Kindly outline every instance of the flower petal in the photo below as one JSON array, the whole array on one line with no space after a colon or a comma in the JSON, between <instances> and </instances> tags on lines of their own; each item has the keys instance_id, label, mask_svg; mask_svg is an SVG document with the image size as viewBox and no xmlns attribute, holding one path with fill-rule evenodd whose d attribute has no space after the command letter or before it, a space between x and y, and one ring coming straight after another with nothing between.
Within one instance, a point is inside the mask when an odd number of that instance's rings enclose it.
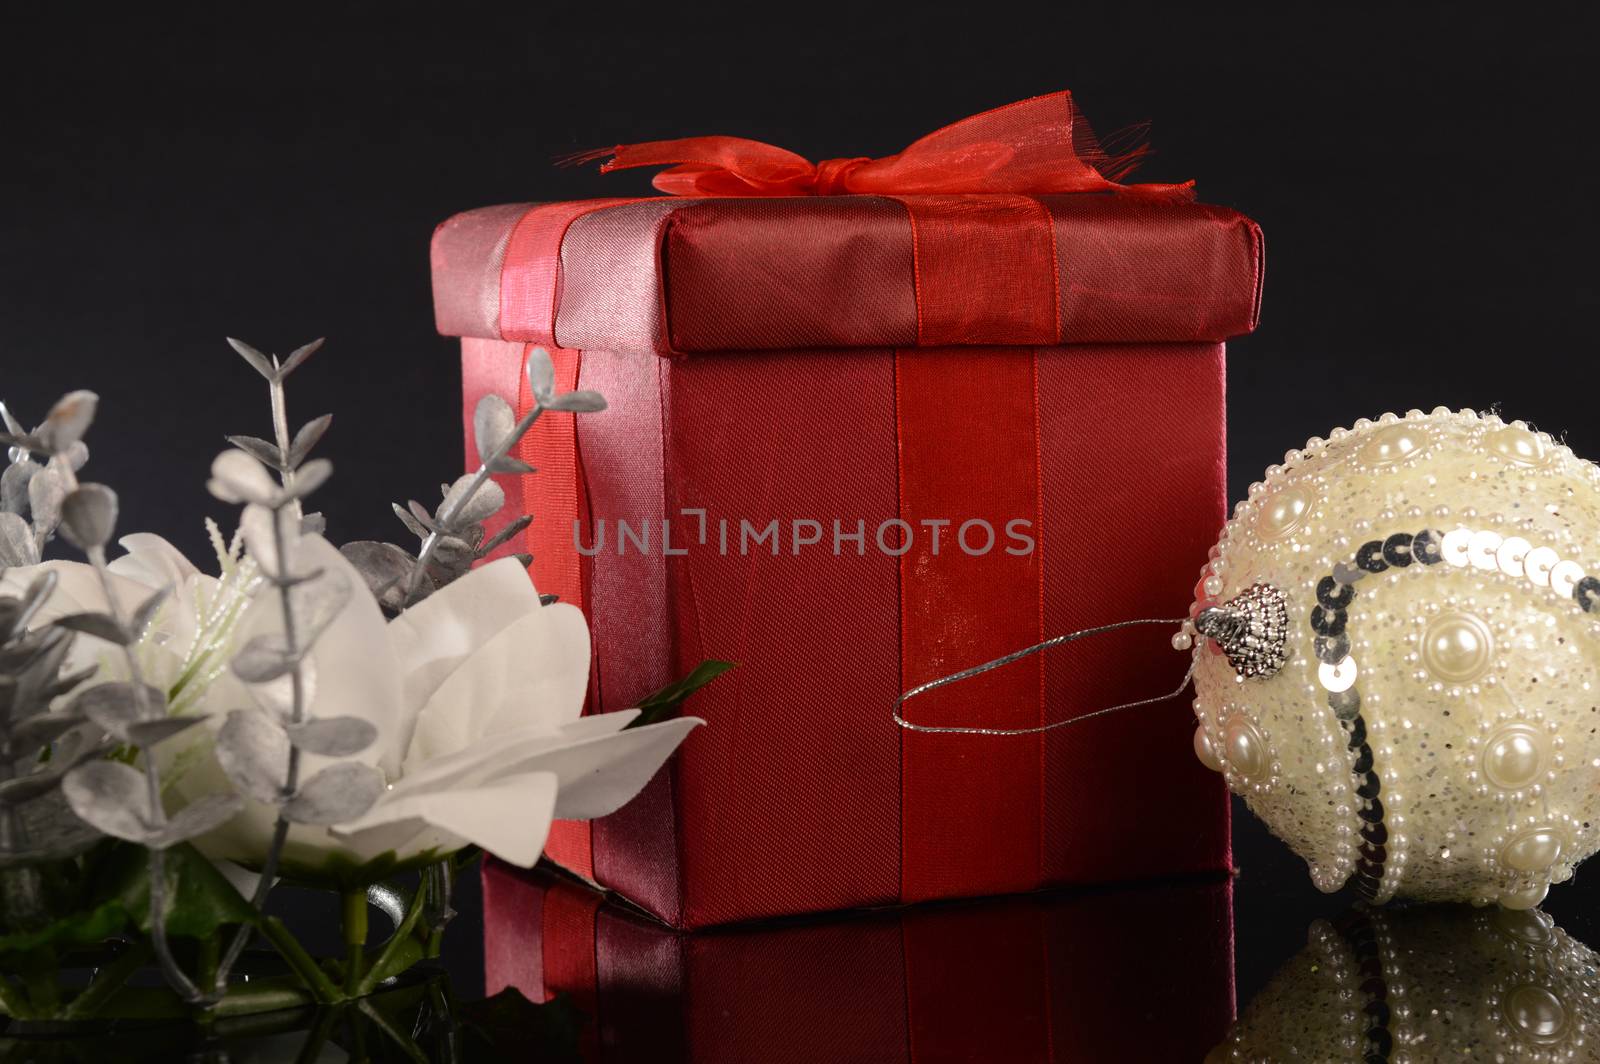
<instances>
[{"instance_id":1,"label":"flower petal","mask_svg":"<svg viewBox=\"0 0 1600 1064\"><path fill-rule=\"evenodd\" d=\"M175 588L182 588L189 578L200 575L200 571L171 544L161 536L149 533L134 533L121 538L118 542L127 553L111 562L108 568L113 573L153 589L170 585Z\"/></svg>"},{"instance_id":2,"label":"flower petal","mask_svg":"<svg viewBox=\"0 0 1600 1064\"><path fill-rule=\"evenodd\" d=\"M520 771L527 762L549 751L620 731L639 715L639 710L632 709L583 717L557 731L537 725L483 737L455 753L408 765L405 776L393 785L397 794L449 786L464 786Z\"/></svg>"},{"instance_id":3,"label":"flower petal","mask_svg":"<svg viewBox=\"0 0 1600 1064\"><path fill-rule=\"evenodd\" d=\"M534 772L504 777L482 786L417 793L406 797L383 796L364 817L336 829L335 834L348 839L353 847L362 850L370 849L379 835L426 825L448 834L423 831L406 843L398 855L401 859L432 846L448 849L448 836L457 836L516 866L527 868L538 862L554 814L558 783L553 773ZM429 840L430 834L441 841Z\"/></svg>"},{"instance_id":4,"label":"flower petal","mask_svg":"<svg viewBox=\"0 0 1600 1064\"><path fill-rule=\"evenodd\" d=\"M580 716L589 676L589 630L580 610L570 605L553 604L528 613L489 639L450 674L422 707L405 761L408 767L464 749L482 737L540 725L551 732Z\"/></svg>"},{"instance_id":5,"label":"flower petal","mask_svg":"<svg viewBox=\"0 0 1600 1064\"><path fill-rule=\"evenodd\" d=\"M487 736L454 756L421 765L394 786L387 799L407 799L444 789L485 785L492 780L535 771L552 773L559 781L558 814L562 819L587 819L612 813L640 792L686 735L704 721L686 716L641 728L616 730L637 714L616 713L587 716L556 735L523 734L520 738L503 734ZM621 718L621 724L606 718Z\"/></svg>"},{"instance_id":6,"label":"flower petal","mask_svg":"<svg viewBox=\"0 0 1600 1064\"><path fill-rule=\"evenodd\" d=\"M638 795L689 733L704 722L698 718L681 717L645 727L630 729L546 754L527 766L557 773L561 783L555 815L562 819L589 819L610 814Z\"/></svg>"},{"instance_id":7,"label":"flower petal","mask_svg":"<svg viewBox=\"0 0 1600 1064\"><path fill-rule=\"evenodd\" d=\"M494 636L520 618L541 608L538 594L521 563L513 558L504 558L477 568L391 620L388 630L392 647L405 668L404 689L409 719L403 731L383 739L396 744L402 757L411 742L411 731L417 715L439 686L458 666Z\"/></svg>"},{"instance_id":8,"label":"flower petal","mask_svg":"<svg viewBox=\"0 0 1600 1064\"><path fill-rule=\"evenodd\" d=\"M317 675L316 690L309 708L309 717L358 716L371 722L382 736L400 725L402 711L399 663L391 649L382 612L363 581L338 551L321 536L307 535L298 542L295 564L302 571L322 570L344 576L353 593L316 643L311 655ZM235 645L242 647L258 635L282 635L282 620L278 595L268 589L257 596L235 636ZM357 760L378 765L390 780L399 777L401 758L380 743L363 752ZM303 760L302 773L308 777L328 761L309 754Z\"/></svg>"}]
</instances>

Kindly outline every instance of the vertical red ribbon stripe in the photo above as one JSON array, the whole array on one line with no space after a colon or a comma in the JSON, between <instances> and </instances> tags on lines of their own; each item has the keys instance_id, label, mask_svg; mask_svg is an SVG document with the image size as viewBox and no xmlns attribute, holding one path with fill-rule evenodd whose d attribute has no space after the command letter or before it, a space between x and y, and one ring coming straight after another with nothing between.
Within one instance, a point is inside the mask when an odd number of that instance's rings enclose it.
<instances>
[{"instance_id":1,"label":"vertical red ribbon stripe","mask_svg":"<svg viewBox=\"0 0 1600 1064\"><path fill-rule=\"evenodd\" d=\"M902 686L907 689L1040 641L1040 568L1038 555L1007 536L1009 528L1037 538L1039 487L1033 358L1026 349L917 349L896 354L896 384L900 455L900 516L914 531L913 548L901 557ZM1036 738L902 733L902 899L908 900L1029 890L1038 886L1042 789L1040 745ZM907 705L907 717L924 724L1026 729L1041 723L1041 673L1036 663L1026 663L921 696Z\"/></svg>"},{"instance_id":2,"label":"vertical red ribbon stripe","mask_svg":"<svg viewBox=\"0 0 1600 1064\"><path fill-rule=\"evenodd\" d=\"M1052 344L1060 336L1057 249L1050 213L1034 198L1018 195L986 196L901 196L912 222L918 346Z\"/></svg>"},{"instance_id":3,"label":"vertical red ribbon stripe","mask_svg":"<svg viewBox=\"0 0 1600 1064\"><path fill-rule=\"evenodd\" d=\"M573 536L585 516L575 414L563 412L546 412L535 422L518 446L518 457L536 469L537 474L523 477L522 509L534 517L525 534L526 549L533 559L531 570L535 587L543 594L551 594L588 611L582 558L575 548ZM595 877L591 824L586 821L555 821L547 841L546 852L565 868L589 878ZM581 351L549 347L558 393L575 389L581 360ZM519 418L534 407L527 374L521 374L517 410Z\"/></svg>"}]
</instances>

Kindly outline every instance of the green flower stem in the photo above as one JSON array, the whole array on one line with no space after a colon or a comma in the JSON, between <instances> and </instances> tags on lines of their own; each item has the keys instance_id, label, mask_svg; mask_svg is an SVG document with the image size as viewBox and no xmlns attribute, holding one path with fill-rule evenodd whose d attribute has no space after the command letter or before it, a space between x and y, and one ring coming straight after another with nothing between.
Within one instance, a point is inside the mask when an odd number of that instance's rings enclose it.
<instances>
[{"instance_id":1,"label":"green flower stem","mask_svg":"<svg viewBox=\"0 0 1600 1064\"><path fill-rule=\"evenodd\" d=\"M358 1002L357 1007L361 1014L396 1045L407 1058L420 1064L430 1064L430 1060L413 1039L398 1030L367 1001L363 1000Z\"/></svg>"},{"instance_id":2,"label":"green flower stem","mask_svg":"<svg viewBox=\"0 0 1600 1064\"><path fill-rule=\"evenodd\" d=\"M308 1033L299 1053L295 1058L295 1064L316 1064L323 1059L322 1052L344 1012L344 1007L325 1007L318 1012L315 1024Z\"/></svg>"},{"instance_id":3,"label":"green flower stem","mask_svg":"<svg viewBox=\"0 0 1600 1064\"><path fill-rule=\"evenodd\" d=\"M0 973L0 1008L9 1016L20 1019L33 1018L33 1010L26 998L4 973Z\"/></svg>"},{"instance_id":4,"label":"green flower stem","mask_svg":"<svg viewBox=\"0 0 1600 1064\"><path fill-rule=\"evenodd\" d=\"M260 928L264 938L273 945L320 1003L331 1003L342 1000L342 994L316 962L278 918L269 916L262 919Z\"/></svg>"},{"instance_id":5,"label":"green flower stem","mask_svg":"<svg viewBox=\"0 0 1600 1064\"><path fill-rule=\"evenodd\" d=\"M125 949L112 961L101 967L83 992L70 1002L61 1015L62 1019L70 1020L91 1017L122 989L130 977L148 963L154 953L147 942L139 942Z\"/></svg>"},{"instance_id":6,"label":"green flower stem","mask_svg":"<svg viewBox=\"0 0 1600 1064\"><path fill-rule=\"evenodd\" d=\"M418 922L425 908L423 883L419 882L417 889L412 897L405 914L366 975L355 991L360 997L372 993L380 982L398 973L394 970L409 942L414 944L413 936Z\"/></svg>"},{"instance_id":7,"label":"green flower stem","mask_svg":"<svg viewBox=\"0 0 1600 1064\"><path fill-rule=\"evenodd\" d=\"M347 996L359 996L364 974L364 952L368 935L368 917L366 891L358 888L343 893L342 924L346 949L346 962L344 974L344 990Z\"/></svg>"},{"instance_id":8,"label":"green flower stem","mask_svg":"<svg viewBox=\"0 0 1600 1064\"><path fill-rule=\"evenodd\" d=\"M215 1016L247 1015L305 1006L313 1003L313 998L303 990L293 986L277 985L252 985L232 989L215 1007Z\"/></svg>"}]
</instances>

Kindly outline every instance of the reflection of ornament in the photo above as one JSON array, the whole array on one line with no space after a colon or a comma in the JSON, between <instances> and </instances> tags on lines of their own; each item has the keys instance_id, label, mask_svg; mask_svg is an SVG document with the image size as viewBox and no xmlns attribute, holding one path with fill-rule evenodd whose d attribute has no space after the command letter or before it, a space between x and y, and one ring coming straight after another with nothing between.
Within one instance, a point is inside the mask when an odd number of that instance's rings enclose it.
<instances>
[{"instance_id":1,"label":"reflection of ornament","mask_svg":"<svg viewBox=\"0 0 1600 1064\"><path fill-rule=\"evenodd\" d=\"M1350 881L1366 899L1411 897L1532 907L1600 843L1600 576L1600 514L1600 470L1522 423L1442 409L1360 422L1288 453L1240 503L1204 571L1179 647L1194 639L1198 755L1305 859L1319 888L1332 891Z\"/></svg>"},{"instance_id":2,"label":"reflection of ornament","mask_svg":"<svg viewBox=\"0 0 1600 1064\"><path fill-rule=\"evenodd\" d=\"M1308 947L1291 960L1253 1000L1222 1044L1207 1057L1207 1064L1240 1061L1332 1060L1414 1062L1455 1061L1587 1061L1597 1059L1596 1040L1600 1035L1600 957L1562 932L1542 911L1475 910L1454 906L1428 906L1399 911L1352 910L1331 923L1319 920L1311 926Z\"/></svg>"}]
</instances>

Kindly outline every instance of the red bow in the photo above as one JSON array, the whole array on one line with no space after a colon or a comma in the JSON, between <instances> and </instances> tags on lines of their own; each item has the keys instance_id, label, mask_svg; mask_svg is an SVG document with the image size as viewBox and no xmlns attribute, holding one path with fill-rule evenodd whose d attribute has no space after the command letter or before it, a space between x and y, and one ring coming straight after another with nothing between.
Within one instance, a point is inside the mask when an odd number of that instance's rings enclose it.
<instances>
[{"instance_id":1,"label":"red bow","mask_svg":"<svg viewBox=\"0 0 1600 1064\"><path fill-rule=\"evenodd\" d=\"M573 157L572 163L606 159L601 172L647 166L670 166L652 179L656 189L674 196L791 196L857 194L1040 194L1115 191L1190 198L1193 184L1117 184L1148 151L1142 144L1113 156L1100 144L1074 105L1070 92L1065 91L1021 101L957 121L917 140L901 152L882 158L829 159L815 164L797 154L760 141L724 136L705 136L616 146Z\"/></svg>"}]
</instances>

